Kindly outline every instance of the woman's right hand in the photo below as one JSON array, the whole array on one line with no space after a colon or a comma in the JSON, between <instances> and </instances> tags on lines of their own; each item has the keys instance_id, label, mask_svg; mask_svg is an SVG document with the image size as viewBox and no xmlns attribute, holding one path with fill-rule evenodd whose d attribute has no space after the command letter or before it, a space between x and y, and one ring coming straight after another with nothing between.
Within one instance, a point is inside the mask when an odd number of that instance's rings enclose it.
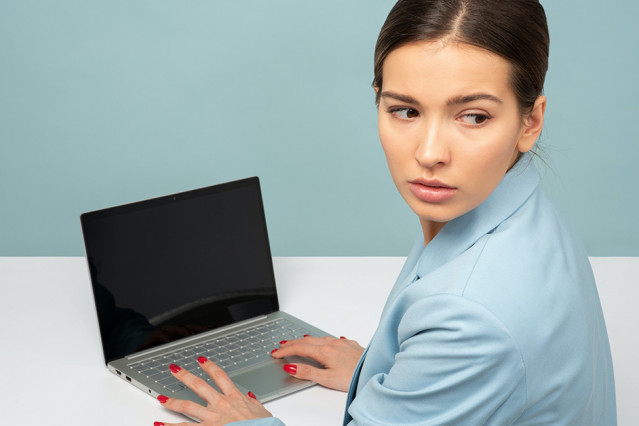
<instances>
[{"instance_id":1,"label":"woman's right hand","mask_svg":"<svg viewBox=\"0 0 639 426\"><path fill-rule=\"evenodd\" d=\"M297 378L312 381L328 388L344 391L348 390L354 371L364 350L357 342L344 338L337 339L332 337L316 337L308 336L301 339L281 343L281 347L272 352L272 356L278 359L290 356L299 356L309 358L320 363L324 368L318 368L305 364L286 364L284 368L286 372Z\"/></svg>"}]
</instances>

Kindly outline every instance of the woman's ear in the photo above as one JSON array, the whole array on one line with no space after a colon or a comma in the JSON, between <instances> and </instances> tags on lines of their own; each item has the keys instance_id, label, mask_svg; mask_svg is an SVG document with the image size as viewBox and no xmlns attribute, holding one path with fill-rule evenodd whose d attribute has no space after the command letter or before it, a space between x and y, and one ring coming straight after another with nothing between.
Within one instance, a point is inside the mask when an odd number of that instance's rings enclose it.
<instances>
[{"instance_id":1,"label":"woman's ear","mask_svg":"<svg viewBox=\"0 0 639 426\"><path fill-rule=\"evenodd\" d=\"M543 128L545 111L547 103L547 97L543 96L538 97L530 114L524 119L524 128L517 145L518 150L523 153L531 150L540 134Z\"/></svg>"},{"instance_id":2,"label":"woman's ear","mask_svg":"<svg viewBox=\"0 0 639 426\"><path fill-rule=\"evenodd\" d=\"M379 107L380 97L380 88L377 86L373 86L375 93L375 102L377 106L378 107Z\"/></svg>"}]
</instances>

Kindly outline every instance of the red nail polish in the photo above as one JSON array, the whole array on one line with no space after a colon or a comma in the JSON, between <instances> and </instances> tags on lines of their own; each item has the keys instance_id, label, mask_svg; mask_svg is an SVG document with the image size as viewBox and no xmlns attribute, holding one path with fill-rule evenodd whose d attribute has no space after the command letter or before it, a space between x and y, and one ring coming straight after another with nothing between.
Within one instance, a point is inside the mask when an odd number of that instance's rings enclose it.
<instances>
[{"instance_id":1,"label":"red nail polish","mask_svg":"<svg viewBox=\"0 0 639 426\"><path fill-rule=\"evenodd\" d=\"M157 398L158 401L162 404L166 403L168 401L168 397L163 395L159 395Z\"/></svg>"},{"instance_id":2,"label":"red nail polish","mask_svg":"<svg viewBox=\"0 0 639 426\"><path fill-rule=\"evenodd\" d=\"M257 399L254 393L250 391L247 394L250 398Z\"/></svg>"},{"instance_id":3,"label":"red nail polish","mask_svg":"<svg viewBox=\"0 0 639 426\"><path fill-rule=\"evenodd\" d=\"M283 340L278 343L281 345L282 345L288 342L287 340Z\"/></svg>"},{"instance_id":4,"label":"red nail polish","mask_svg":"<svg viewBox=\"0 0 639 426\"><path fill-rule=\"evenodd\" d=\"M175 364L171 364L170 363L169 368L173 373L177 373L181 371L182 370L182 368Z\"/></svg>"},{"instance_id":5,"label":"red nail polish","mask_svg":"<svg viewBox=\"0 0 639 426\"><path fill-rule=\"evenodd\" d=\"M297 367L295 365L289 364L287 364L283 366L284 371L285 371L290 374L295 375L297 371Z\"/></svg>"},{"instance_id":6,"label":"red nail polish","mask_svg":"<svg viewBox=\"0 0 639 426\"><path fill-rule=\"evenodd\" d=\"M201 356L197 358L197 361L201 364L203 364L207 362L209 360L205 357Z\"/></svg>"},{"instance_id":7,"label":"red nail polish","mask_svg":"<svg viewBox=\"0 0 639 426\"><path fill-rule=\"evenodd\" d=\"M166 425L162 422L156 422L158 421L154 422L154 426L164 426Z\"/></svg>"},{"instance_id":8,"label":"red nail polish","mask_svg":"<svg viewBox=\"0 0 639 426\"><path fill-rule=\"evenodd\" d=\"M341 335L340 339L346 339L346 337L342 336Z\"/></svg>"},{"instance_id":9,"label":"red nail polish","mask_svg":"<svg viewBox=\"0 0 639 426\"><path fill-rule=\"evenodd\" d=\"M308 334L304 334L303 337L312 337Z\"/></svg>"},{"instance_id":10,"label":"red nail polish","mask_svg":"<svg viewBox=\"0 0 639 426\"><path fill-rule=\"evenodd\" d=\"M276 352L278 349L273 349L270 353L272 354Z\"/></svg>"}]
</instances>

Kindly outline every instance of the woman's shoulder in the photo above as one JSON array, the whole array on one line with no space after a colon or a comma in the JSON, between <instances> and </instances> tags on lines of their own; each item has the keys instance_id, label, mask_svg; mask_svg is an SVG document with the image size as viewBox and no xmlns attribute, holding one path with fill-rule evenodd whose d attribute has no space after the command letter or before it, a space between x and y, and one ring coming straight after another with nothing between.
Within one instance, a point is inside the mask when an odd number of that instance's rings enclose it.
<instances>
[{"instance_id":1,"label":"woman's shoulder","mask_svg":"<svg viewBox=\"0 0 639 426\"><path fill-rule=\"evenodd\" d=\"M473 266L464 289L464 294L469 296L477 292L484 293L492 287L497 292L505 291L516 298L520 292L522 297L530 297L529 292L542 296L552 297L554 291L562 291L568 289L579 291L594 289L594 279L587 254L581 241L564 215L545 194L539 187L520 208L478 242ZM545 290L543 294L538 293L541 288Z\"/></svg>"},{"instance_id":2,"label":"woman's shoulder","mask_svg":"<svg viewBox=\"0 0 639 426\"><path fill-rule=\"evenodd\" d=\"M464 296L481 303L496 312L513 308L512 316L522 317L518 301L522 301L539 307L532 311L545 315L542 308L572 300L583 300L583 294L597 295L594 278L586 252L581 242L564 216L547 197L539 187L524 204L516 212L478 242L473 254L473 264L461 291Z\"/></svg>"}]
</instances>

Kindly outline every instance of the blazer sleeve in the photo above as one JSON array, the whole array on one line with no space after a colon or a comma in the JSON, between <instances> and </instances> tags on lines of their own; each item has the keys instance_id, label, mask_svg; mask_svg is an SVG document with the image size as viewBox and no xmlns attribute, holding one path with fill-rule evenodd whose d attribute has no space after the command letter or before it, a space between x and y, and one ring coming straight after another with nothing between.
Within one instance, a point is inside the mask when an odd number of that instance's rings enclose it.
<instances>
[{"instance_id":1,"label":"blazer sleeve","mask_svg":"<svg viewBox=\"0 0 639 426\"><path fill-rule=\"evenodd\" d=\"M352 419L348 425L474 425L485 424L504 425L513 423L524 410L526 398L525 369L520 352L507 329L492 313L477 303L457 295L439 294L419 299L408 307L399 320L398 333L393 335L397 342L389 338L388 344L399 348L391 368L375 374L365 383L359 383L356 396L348 409ZM375 356L369 352L368 357Z\"/></svg>"}]
</instances>

